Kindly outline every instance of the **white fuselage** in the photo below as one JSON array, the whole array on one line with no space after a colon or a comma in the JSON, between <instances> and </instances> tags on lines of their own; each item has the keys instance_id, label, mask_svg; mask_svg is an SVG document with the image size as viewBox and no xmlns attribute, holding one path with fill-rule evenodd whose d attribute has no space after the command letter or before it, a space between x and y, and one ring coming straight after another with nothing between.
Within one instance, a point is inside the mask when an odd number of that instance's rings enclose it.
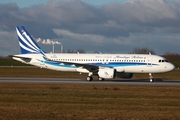
<instances>
[{"instance_id":1,"label":"white fuselage","mask_svg":"<svg viewBox=\"0 0 180 120\"><path fill-rule=\"evenodd\" d=\"M174 65L170 63L164 58L160 56L155 55L137 54L80 54L54 53L49 53L44 55L49 59L51 60L47 61L43 58L41 54L23 54L15 55L13 58L16 60L29 64L43 68L60 71L72 71L76 72L89 73L89 71L82 66L87 65L91 65L95 66L99 68L111 68L116 69L117 72L132 73L160 73L172 71L174 69ZM26 60L21 58L28 58L31 60Z\"/></svg>"},{"instance_id":2,"label":"white fuselage","mask_svg":"<svg viewBox=\"0 0 180 120\"><path fill-rule=\"evenodd\" d=\"M116 77L125 78L132 78L134 72L135 73L149 73L151 83L153 81L152 77L153 79L152 73L160 73L172 71L174 69L174 65L170 63L164 58L160 56L155 55L137 54L81 54L53 53L46 53L39 47L35 41L27 31L24 26L18 26L17 25L16 30L18 37L20 48L22 54L16 55L13 56L14 59L22 62L43 68L60 71L68 71L84 73L88 73L87 79L85 80L90 81L94 80L93 79L92 75L97 75L99 80L101 81L105 79L112 79Z\"/></svg>"}]
</instances>

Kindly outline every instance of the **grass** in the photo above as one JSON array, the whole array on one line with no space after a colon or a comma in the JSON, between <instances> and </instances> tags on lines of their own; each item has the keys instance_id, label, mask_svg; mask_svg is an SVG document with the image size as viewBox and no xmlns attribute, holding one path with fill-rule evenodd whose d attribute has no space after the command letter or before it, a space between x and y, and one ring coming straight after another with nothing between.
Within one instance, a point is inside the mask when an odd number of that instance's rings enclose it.
<instances>
[{"instance_id":1,"label":"grass","mask_svg":"<svg viewBox=\"0 0 180 120\"><path fill-rule=\"evenodd\" d=\"M77 73L73 72L62 72L50 70L38 68L32 67L0 67L0 76L3 77L56 77L54 78L59 77L63 77L61 78L66 77L64 78L70 77L72 78L77 77L81 77L85 74L82 74L82 76L78 74L80 73L75 72Z\"/></svg>"},{"instance_id":2,"label":"grass","mask_svg":"<svg viewBox=\"0 0 180 120\"><path fill-rule=\"evenodd\" d=\"M180 87L161 87L127 86L105 85L69 85L61 84L57 85L19 84L0 84L0 119L59 119L65 120L70 119L85 120L83 119L94 120L152 120L170 120L178 120L180 117L179 110L180 112L180 101L179 103L180 96Z\"/></svg>"},{"instance_id":3,"label":"grass","mask_svg":"<svg viewBox=\"0 0 180 120\"><path fill-rule=\"evenodd\" d=\"M5 59L0 58L0 66L31 66L27 64L24 64L24 63L8 58L10 59L6 58L3 58Z\"/></svg>"},{"instance_id":4,"label":"grass","mask_svg":"<svg viewBox=\"0 0 180 120\"><path fill-rule=\"evenodd\" d=\"M67 84L34 84L0 83L0 119L6 120L27 119L36 119L40 120L45 119L52 120L50 119L73 120L178 120L180 117L179 110L180 112L180 92L180 87L170 86L160 87L162 86L139 86L99 85L87 84L89 85ZM79 75L78 73L72 73L53 71L37 68L9 68L5 67L0 69L0 77L14 77L12 76L20 77L59 77L63 78L70 77L75 78L79 77L83 78L86 77L86 74ZM161 74L155 74L155 79L180 79L179 69L169 73ZM148 74L135 74L133 79L148 79Z\"/></svg>"}]
</instances>

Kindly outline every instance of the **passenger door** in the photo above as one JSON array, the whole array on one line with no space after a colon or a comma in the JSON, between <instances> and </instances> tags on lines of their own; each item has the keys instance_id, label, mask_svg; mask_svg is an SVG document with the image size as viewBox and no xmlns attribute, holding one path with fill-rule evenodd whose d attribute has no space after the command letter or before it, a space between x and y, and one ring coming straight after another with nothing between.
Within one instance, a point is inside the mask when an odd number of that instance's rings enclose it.
<instances>
[{"instance_id":1,"label":"passenger door","mask_svg":"<svg viewBox=\"0 0 180 120\"><path fill-rule=\"evenodd\" d=\"M147 59L147 67L152 67L152 64L153 56L149 55Z\"/></svg>"}]
</instances>

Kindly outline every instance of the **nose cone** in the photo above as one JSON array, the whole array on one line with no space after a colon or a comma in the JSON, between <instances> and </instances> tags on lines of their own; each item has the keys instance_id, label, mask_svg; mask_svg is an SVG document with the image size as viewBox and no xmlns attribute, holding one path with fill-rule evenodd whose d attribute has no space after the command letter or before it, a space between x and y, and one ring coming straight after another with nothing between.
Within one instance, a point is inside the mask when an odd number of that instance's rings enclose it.
<instances>
[{"instance_id":1,"label":"nose cone","mask_svg":"<svg viewBox=\"0 0 180 120\"><path fill-rule=\"evenodd\" d=\"M172 63L168 63L167 67L166 65L167 72L171 71L175 69L175 67Z\"/></svg>"}]
</instances>

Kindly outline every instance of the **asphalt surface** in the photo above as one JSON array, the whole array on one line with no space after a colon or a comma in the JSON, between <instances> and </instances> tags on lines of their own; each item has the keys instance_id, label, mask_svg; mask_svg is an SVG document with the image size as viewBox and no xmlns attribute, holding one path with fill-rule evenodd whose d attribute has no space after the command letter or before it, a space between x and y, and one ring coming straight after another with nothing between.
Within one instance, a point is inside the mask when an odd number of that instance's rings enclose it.
<instances>
[{"instance_id":1,"label":"asphalt surface","mask_svg":"<svg viewBox=\"0 0 180 120\"><path fill-rule=\"evenodd\" d=\"M90 82L86 81L85 79L65 78L37 78L15 77L0 77L0 83L24 83L47 84L92 84L109 85L134 85L151 86L180 86L180 80L164 80L158 79L156 80L152 83L150 83L148 79L141 79L123 80L106 80L102 81L94 80Z\"/></svg>"}]
</instances>

